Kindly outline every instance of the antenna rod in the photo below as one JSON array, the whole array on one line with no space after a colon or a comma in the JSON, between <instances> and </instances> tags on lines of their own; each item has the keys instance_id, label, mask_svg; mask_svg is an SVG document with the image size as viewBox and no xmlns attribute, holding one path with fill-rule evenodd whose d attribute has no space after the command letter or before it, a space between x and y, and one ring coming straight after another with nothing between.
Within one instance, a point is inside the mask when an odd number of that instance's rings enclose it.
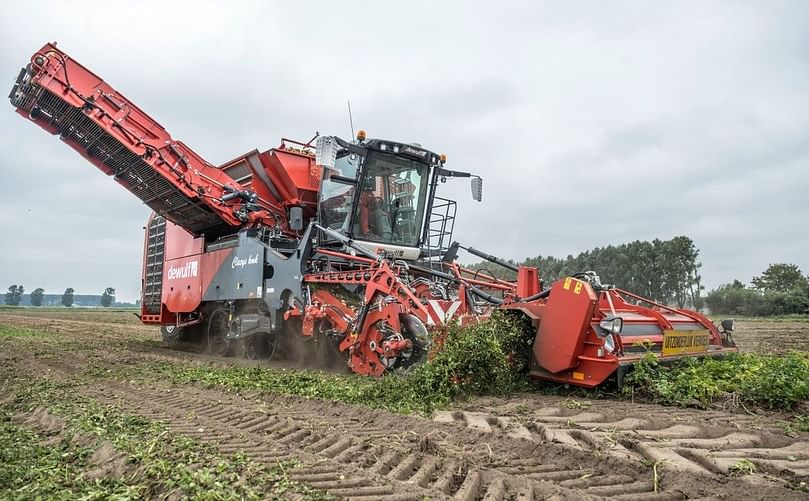
<instances>
[{"instance_id":1,"label":"antenna rod","mask_svg":"<svg viewBox=\"0 0 809 501\"><path fill-rule=\"evenodd\" d=\"M350 100L347 100L349 116L351 131L351 135L352 141L355 137L354 133L354 129L352 113L351 109Z\"/></svg>"}]
</instances>

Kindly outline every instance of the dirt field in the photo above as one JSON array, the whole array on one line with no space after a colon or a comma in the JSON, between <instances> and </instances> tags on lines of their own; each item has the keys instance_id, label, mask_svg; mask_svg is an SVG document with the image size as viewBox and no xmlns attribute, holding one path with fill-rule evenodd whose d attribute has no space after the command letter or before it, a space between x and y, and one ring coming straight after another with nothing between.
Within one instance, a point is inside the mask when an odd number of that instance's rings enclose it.
<instances>
[{"instance_id":1,"label":"dirt field","mask_svg":"<svg viewBox=\"0 0 809 501\"><path fill-rule=\"evenodd\" d=\"M0 324L46 331L47 335L0 340L0 371L20 371L37 378L71 383L78 395L169 425L171 432L213 445L224 453L242 451L255 462L271 464L293 459L300 464L288 477L339 498L362 499L692 499L699 498L774 499L806 499L800 483L809 480L809 433L786 432L782 424L784 415L672 408L614 400L589 400L526 394L507 399L481 398L429 417L405 416L345 404L268 394L240 393L220 387L133 378L128 369L156 362L197 367L211 363L211 357L168 350L159 346L157 329L141 326L129 312L37 312L0 310ZM736 337L741 349L771 352L809 348L809 323L741 322ZM42 409L18 418L41 429L53 428L55 421ZM740 460L754 464L755 473L736 476ZM218 359L217 364L248 363ZM6 395L20 388L1 388Z\"/></svg>"},{"instance_id":2,"label":"dirt field","mask_svg":"<svg viewBox=\"0 0 809 501\"><path fill-rule=\"evenodd\" d=\"M737 321L737 327L733 337L742 351L764 353L782 353L792 350L809 351L809 320L799 321L768 321L764 319L742 319Z\"/></svg>"}]
</instances>

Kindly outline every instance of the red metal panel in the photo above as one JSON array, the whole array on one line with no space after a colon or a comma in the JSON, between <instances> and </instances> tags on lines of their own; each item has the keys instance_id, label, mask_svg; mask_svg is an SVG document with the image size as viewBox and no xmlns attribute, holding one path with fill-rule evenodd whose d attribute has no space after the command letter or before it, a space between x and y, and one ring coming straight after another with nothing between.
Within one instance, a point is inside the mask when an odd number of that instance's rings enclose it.
<instances>
[{"instance_id":1,"label":"red metal panel","mask_svg":"<svg viewBox=\"0 0 809 501\"><path fill-rule=\"evenodd\" d=\"M521 266L518 268L517 281L517 287L516 292L518 297L525 298L535 295L539 292L539 274L538 269L534 267Z\"/></svg>"},{"instance_id":2,"label":"red metal panel","mask_svg":"<svg viewBox=\"0 0 809 501\"><path fill-rule=\"evenodd\" d=\"M204 237L198 237L196 238L183 228L167 220L166 225L165 262L183 257L201 254L203 250L204 242Z\"/></svg>"},{"instance_id":3,"label":"red metal panel","mask_svg":"<svg viewBox=\"0 0 809 501\"><path fill-rule=\"evenodd\" d=\"M205 291L224 262L231 253L232 249L222 249L211 252L181 257L171 260L167 260L164 266L163 302L170 313L186 313L195 311L199 308Z\"/></svg>"},{"instance_id":4,"label":"red metal panel","mask_svg":"<svg viewBox=\"0 0 809 501\"><path fill-rule=\"evenodd\" d=\"M185 313L195 311L201 302L202 290L201 255L194 255L165 261L163 273L163 302L171 313Z\"/></svg>"},{"instance_id":5,"label":"red metal panel","mask_svg":"<svg viewBox=\"0 0 809 501\"><path fill-rule=\"evenodd\" d=\"M536 360L539 366L553 373L574 367L577 363L577 357L583 349L583 342L597 303L598 297L587 283L571 278L566 278L556 282L553 286L544 311L543 311L533 349Z\"/></svg>"}]
</instances>

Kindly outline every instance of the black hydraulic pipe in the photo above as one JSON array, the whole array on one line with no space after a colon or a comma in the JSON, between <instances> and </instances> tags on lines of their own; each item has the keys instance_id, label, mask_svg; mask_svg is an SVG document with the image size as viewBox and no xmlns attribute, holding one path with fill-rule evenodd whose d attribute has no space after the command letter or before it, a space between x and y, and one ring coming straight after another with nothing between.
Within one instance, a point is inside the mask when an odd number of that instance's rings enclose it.
<instances>
[{"instance_id":1,"label":"black hydraulic pipe","mask_svg":"<svg viewBox=\"0 0 809 501\"><path fill-rule=\"evenodd\" d=\"M504 304L503 300L495 296L489 294L483 291L473 287L469 287L468 290L473 294L489 302L498 305Z\"/></svg>"},{"instance_id":2,"label":"black hydraulic pipe","mask_svg":"<svg viewBox=\"0 0 809 501\"><path fill-rule=\"evenodd\" d=\"M545 290L531 296L524 298L521 299L520 302L528 302L533 301L539 299L547 298L550 294L551 289L550 288Z\"/></svg>"},{"instance_id":3,"label":"black hydraulic pipe","mask_svg":"<svg viewBox=\"0 0 809 501\"><path fill-rule=\"evenodd\" d=\"M458 282L458 279L454 276L443 272L421 267L417 265L413 264L409 264L409 268L418 272L432 275L436 277L455 282Z\"/></svg>"},{"instance_id":4,"label":"black hydraulic pipe","mask_svg":"<svg viewBox=\"0 0 809 501\"><path fill-rule=\"evenodd\" d=\"M376 260L380 259L380 256L356 244L353 240L336 231L318 224L314 224L315 228L323 232L347 246L353 249L364 256L371 259Z\"/></svg>"},{"instance_id":5,"label":"black hydraulic pipe","mask_svg":"<svg viewBox=\"0 0 809 501\"><path fill-rule=\"evenodd\" d=\"M411 264L409 268L413 270L457 283L462 282L458 278L452 275L442 272L421 267L420 266ZM468 291L485 300L491 303L498 304L503 304L503 300L485 292L472 286L466 286Z\"/></svg>"},{"instance_id":6,"label":"black hydraulic pipe","mask_svg":"<svg viewBox=\"0 0 809 501\"><path fill-rule=\"evenodd\" d=\"M467 252L483 259L499 265L508 269L515 272L518 272L518 267L499 258L495 256L487 254L484 252L471 247L465 247L461 246L461 248L464 248Z\"/></svg>"}]
</instances>

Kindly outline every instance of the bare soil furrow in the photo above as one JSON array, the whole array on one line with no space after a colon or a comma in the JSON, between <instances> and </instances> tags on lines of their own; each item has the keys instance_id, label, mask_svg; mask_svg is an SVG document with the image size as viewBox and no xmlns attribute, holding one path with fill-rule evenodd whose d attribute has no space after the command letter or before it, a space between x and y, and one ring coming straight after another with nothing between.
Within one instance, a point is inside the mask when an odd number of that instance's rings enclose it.
<instances>
[{"instance_id":1,"label":"bare soil furrow","mask_svg":"<svg viewBox=\"0 0 809 501\"><path fill-rule=\"evenodd\" d=\"M556 397L522 395L507 399L479 398L463 409L437 413L433 419L402 415L345 404L254 392L237 392L223 388L125 380L126 368L159 361L190 365L252 365L256 363L167 350L148 340L153 330L130 324L0 315L0 323L43 329L58 336L58 342L32 342L26 351L2 353L2 359L43 378L75 382L77 390L89 397L168 424L172 430L215 445L221 452L240 452L265 463L294 460L301 465L289 475L341 498L356 499L566 499L675 499L720 496L754 498L800 499L803 493L785 488L786 482L806 478L809 462L808 439L787 436L764 415L749 416L714 410L675 409L623 401L569 402ZM754 462L760 473L748 478L729 477L729 470L742 458ZM654 480L653 465L660 468L659 480Z\"/></svg>"}]
</instances>

